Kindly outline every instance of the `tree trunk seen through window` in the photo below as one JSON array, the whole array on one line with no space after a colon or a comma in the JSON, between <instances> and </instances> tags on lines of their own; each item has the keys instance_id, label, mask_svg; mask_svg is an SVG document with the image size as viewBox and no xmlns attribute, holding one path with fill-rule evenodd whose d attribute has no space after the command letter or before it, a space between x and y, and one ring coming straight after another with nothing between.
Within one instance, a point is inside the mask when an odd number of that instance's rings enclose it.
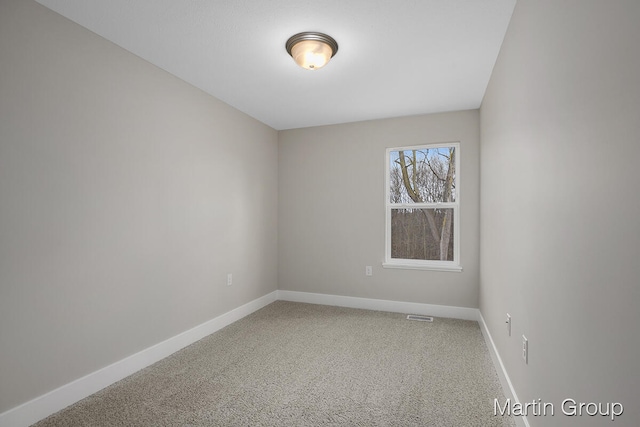
<instances>
[{"instance_id":1,"label":"tree trunk seen through window","mask_svg":"<svg viewBox=\"0 0 640 427\"><path fill-rule=\"evenodd\" d=\"M451 202L455 201L455 147L414 150L401 150L393 153L390 174L390 203L415 204ZM404 208L391 208L391 223L392 229L391 242L392 258L434 260L453 261L453 208Z\"/></svg>"}]
</instances>

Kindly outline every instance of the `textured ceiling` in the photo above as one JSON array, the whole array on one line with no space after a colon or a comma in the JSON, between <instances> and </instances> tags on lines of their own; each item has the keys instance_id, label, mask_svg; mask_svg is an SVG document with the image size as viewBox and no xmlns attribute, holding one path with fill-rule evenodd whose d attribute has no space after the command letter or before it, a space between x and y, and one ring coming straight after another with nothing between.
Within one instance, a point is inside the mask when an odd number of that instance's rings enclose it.
<instances>
[{"instance_id":1,"label":"textured ceiling","mask_svg":"<svg viewBox=\"0 0 640 427\"><path fill-rule=\"evenodd\" d=\"M479 108L516 0L268 0L37 0L42 4L253 117L276 129L286 129L419 114ZM339 51L329 64L321 70L311 71L298 68L283 47L291 35L302 31L326 32L338 41Z\"/></svg>"}]
</instances>

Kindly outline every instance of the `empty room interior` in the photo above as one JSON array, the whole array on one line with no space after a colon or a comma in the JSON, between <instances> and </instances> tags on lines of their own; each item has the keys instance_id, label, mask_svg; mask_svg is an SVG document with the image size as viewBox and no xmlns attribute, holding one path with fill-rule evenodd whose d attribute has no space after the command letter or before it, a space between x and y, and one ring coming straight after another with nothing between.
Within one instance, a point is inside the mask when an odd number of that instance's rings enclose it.
<instances>
[{"instance_id":1,"label":"empty room interior","mask_svg":"<svg viewBox=\"0 0 640 427\"><path fill-rule=\"evenodd\" d=\"M213 425L640 426L640 53L640 4L637 0L257 1L0 0L0 425ZM325 64L297 55L306 43L322 45ZM111 415L89 420L98 401ZM142 384L137 398L125 397L135 380Z\"/></svg>"}]
</instances>

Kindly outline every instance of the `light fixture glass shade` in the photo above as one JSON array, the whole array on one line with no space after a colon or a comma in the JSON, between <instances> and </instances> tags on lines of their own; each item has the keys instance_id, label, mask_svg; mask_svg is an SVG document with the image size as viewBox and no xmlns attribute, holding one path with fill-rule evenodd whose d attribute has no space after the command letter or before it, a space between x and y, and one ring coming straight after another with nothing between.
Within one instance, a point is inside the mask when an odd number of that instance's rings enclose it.
<instances>
[{"instance_id":1,"label":"light fixture glass shade","mask_svg":"<svg viewBox=\"0 0 640 427\"><path fill-rule=\"evenodd\" d=\"M317 70L327 64L332 57L337 52L338 46L334 39L324 34L320 33L305 32L294 35L287 41L286 48L294 60L300 67L311 70Z\"/></svg>"},{"instance_id":2,"label":"light fixture glass shade","mask_svg":"<svg viewBox=\"0 0 640 427\"><path fill-rule=\"evenodd\" d=\"M314 40L305 40L294 45L291 50L291 55L296 63L303 68L314 70L316 70L327 64L331 58L332 54L332 50L330 46L322 42Z\"/></svg>"}]
</instances>

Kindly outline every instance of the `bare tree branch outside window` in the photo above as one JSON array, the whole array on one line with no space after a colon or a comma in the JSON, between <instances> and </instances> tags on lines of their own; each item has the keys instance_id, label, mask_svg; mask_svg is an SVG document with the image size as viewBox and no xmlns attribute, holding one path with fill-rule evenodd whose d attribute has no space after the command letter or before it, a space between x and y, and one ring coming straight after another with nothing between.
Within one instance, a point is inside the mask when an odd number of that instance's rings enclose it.
<instances>
[{"instance_id":1,"label":"bare tree branch outside window","mask_svg":"<svg viewBox=\"0 0 640 427\"><path fill-rule=\"evenodd\" d=\"M389 158L389 202L391 206L391 257L403 259L452 261L454 252L454 208L437 205L456 202L456 148L452 146L432 148L421 147L417 149L391 151Z\"/></svg>"}]
</instances>

